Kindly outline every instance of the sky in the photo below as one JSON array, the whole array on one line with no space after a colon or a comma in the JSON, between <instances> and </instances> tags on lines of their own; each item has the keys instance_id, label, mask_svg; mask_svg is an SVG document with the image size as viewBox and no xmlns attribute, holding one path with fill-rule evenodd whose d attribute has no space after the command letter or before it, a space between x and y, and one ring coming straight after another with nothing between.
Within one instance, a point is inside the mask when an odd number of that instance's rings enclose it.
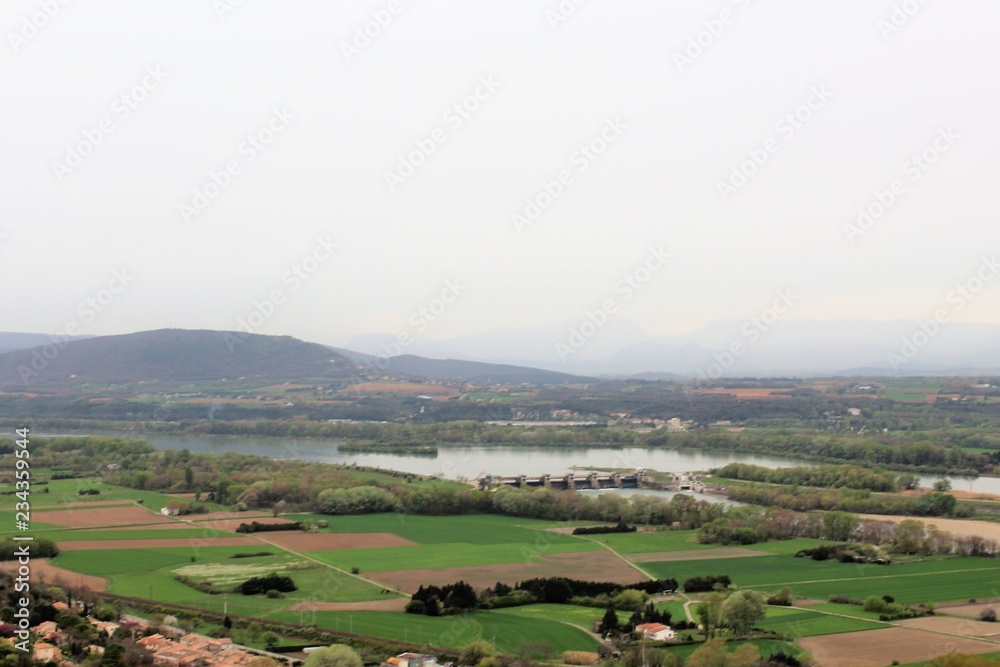
<instances>
[{"instance_id":1,"label":"sky","mask_svg":"<svg viewBox=\"0 0 1000 667\"><path fill-rule=\"evenodd\" d=\"M925 320L944 307L954 321L1000 324L1000 294L996 274L1000 85L1000 5L990 0L845 0L816 4L790 0L651 1L563 0L381 0L361 2L234 0L124 1L6 0L0 8L0 128L0 273L5 295L0 330L101 335L167 327L246 330L341 345L366 334L435 340L487 332L615 321L654 336L689 333L722 318L749 318L794 293L790 317L809 319ZM968 292L959 313L947 296L960 287Z\"/></svg>"}]
</instances>

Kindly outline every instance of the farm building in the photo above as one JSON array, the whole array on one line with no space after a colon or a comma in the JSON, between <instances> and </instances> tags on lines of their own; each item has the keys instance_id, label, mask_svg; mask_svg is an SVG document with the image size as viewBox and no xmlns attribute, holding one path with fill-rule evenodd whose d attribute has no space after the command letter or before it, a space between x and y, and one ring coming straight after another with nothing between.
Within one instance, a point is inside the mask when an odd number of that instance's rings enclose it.
<instances>
[{"instance_id":1,"label":"farm building","mask_svg":"<svg viewBox=\"0 0 1000 667\"><path fill-rule=\"evenodd\" d=\"M676 632L670 627L660 623L649 623L636 626L635 630L649 639L657 641L668 641L676 639Z\"/></svg>"}]
</instances>

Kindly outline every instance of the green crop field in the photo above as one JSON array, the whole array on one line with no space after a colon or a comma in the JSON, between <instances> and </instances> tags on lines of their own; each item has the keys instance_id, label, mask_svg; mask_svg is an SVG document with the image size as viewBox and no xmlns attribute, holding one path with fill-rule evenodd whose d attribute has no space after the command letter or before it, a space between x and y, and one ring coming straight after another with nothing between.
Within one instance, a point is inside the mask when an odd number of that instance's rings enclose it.
<instances>
[{"instance_id":1,"label":"green crop field","mask_svg":"<svg viewBox=\"0 0 1000 667\"><path fill-rule=\"evenodd\" d=\"M18 533L23 534L23 531L19 530L16 525L17 518L14 510L0 510L0 534L7 534ZM31 517L30 526L32 531L37 531L62 528L62 527L46 523L38 519L44 515L38 512L31 512L29 516ZM14 501L11 501L9 506L12 506Z\"/></svg>"},{"instance_id":2,"label":"green crop field","mask_svg":"<svg viewBox=\"0 0 1000 667\"><path fill-rule=\"evenodd\" d=\"M445 544L450 543L487 544L591 544L577 537L553 532L548 528L566 527L566 523L528 520L495 515L431 516L400 514L386 514L341 516L309 515L293 515L288 518L316 520L325 518L330 526L320 532L355 533L391 533L420 544Z\"/></svg>"},{"instance_id":3,"label":"green crop field","mask_svg":"<svg viewBox=\"0 0 1000 667\"><path fill-rule=\"evenodd\" d=\"M42 537L60 542L98 540L131 540L188 538L195 540L205 538L223 537L228 538L239 537L234 533L222 531L207 527L201 528L193 527L187 523L177 523L175 528L170 528L171 524L164 524L163 528L137 530L119 529L68 529L46 531ZM261 550L256 548L259 544L248 538L248 544L252 546L254 551Z\"/></svg>"},{"instance_id":4,"label":"green crop field","mask_svg":"<svg viewBox=\"0 0 1000 667\"><path fill-rule=\"evenodd\" d=\"M749 545L745 548L777 555L792 555L804 549L808 549L823 544L828 544L830 543L822 540L806 538L797 538L793 539L770 541L764 543Z\"/></svg>"},{"instance_id":5,"label":"green crop field","mask_svg":"<svg viewBox=\"0 0 1000 667\"><path fill-rule=\"evenodd\" d=\"M703 575L728 574L737 586L771 590L790 584L796 596L823 599L841 593L862 598L871 594L891 594L902 604L916 604L927 601L947 601L990 596L994 590L1000 590L1000 561L980 558L952 558L888 566L844 564L832 561L815 561L787 556L768 556L757 558L746 558L640 563L642 567L659 577L675 577L680 581L692 576Z\"/></svg>"},{"instance_id":6,"label":"green crop field","mask_svg":"<svg viewBox=\"0 0 1000 667\"><path fill-rule=\"evenodd\" d=\"M809 636L833 634L881 628L887 627L887 624L854 618L846 618L804 609L776 607L768 607L766 619L758 624L758 627L793 637L805 637Z\"/></svg>"},{"instance_id":7,"label":"green crop field","mask_svg":"<svg viewBox=\"0 0 1000 667\"><path fill-rule=\"evenodd\" d=\"M763 657L768 657L780 652L793 655L798 653L799 649L786 642L778 640L748 640L750 641L726 642L725 647L727 652L732 653L743 644L751 644L757 646L760 652ZM699 644L674 647L666 649L666 652L678 655L684 657L685 659L702 646Z\"/></svg>"},{"instance_id":8,"label":"green crop field","mask_svg":"<svg viewBox=\"0 0 1000 667\"><path fill-rule=\"evenodd\" d=\"M473 638L479 637L495 642L498 650L513 653L522 642L550 642L557 654L567 650L597 650L597 641L584 631L556 621L518 616L497 610L476 612L468 615L439 617L417 616L400 613L367 611L359 612L305 612L303 620L307 623L316 622L321 627L448 648L460 648ZM299 623L299 612L280 612L269 616L277 620Z\"/></svg>"},{"instance_id":9,"label":"green crop field","mask_svg":"<svg viewBox=\"0 0 1000 667\"><path fill-rule=\"evenodd\" d=\"M697 530L678 530L676 531L660 531L625 533L612 533L589 536L593 539L607 544L618 552L625 554L637 554L655 552L694 550L717 548L721 545L708 545L697 543Z\"/></svg>"},{"instance_id":10,"label":"green crop field","mask_svg":"<svg viewBox=\"0 0 1000 667\"><path fill-rule=\"evenodd\" d=\"M588 630L592 630L594 623L600 621L605 613L605 609L564 604L535 604L495 610L498 614L510 614L526 618L541 619L566 623L582 627ZM632 612L617 610L617 615L621 623L627 622Z\"/></svg>"},{"instance_id":11,"label":"green crop field","mask_svg":"<svg viewBox=\"0 0 1000 667\"><path fill-rule=\"evenodd\" d=\"M96 550L64 551L52 561L54 565L85 574L106 577L124 574L143 573L153 572L169 568L175 568L195 562L203 562L226 559L233 554L247 552L247 547L235 546L231 547L187 547L135 550ZM253 549L259 551L264 549Z\"/></svg>"},{"instance_id":12,"label":"green crop field","mask_svg":"<svg viewBox=\"0 0 1000 667\"><path fill-rule=\"evenodd\" d=\"M530 543L498 544L470 544L464 543L432 544L398 547L338 550L310 552L311 556L344 569L359 567L368 572L399 570L505 564L529 561L542 553L560 553L598 550L600 546L581 540L575 543L560 543L545 545L539 549Z\"/></svg>"},{"instance_id":13,"label":"green crop field","mask_svg":"<svg viewBox=\"0 0 1000 667\"><path fill-rule=\"evenodd\" d=\"M32 500L36 510L49 509L68 509L62 506L68 503L85 503L99 506L108 502L125 500L142 501L143 506L157 512L176 496L110 485L97 478L54 480L48 484L49 493L32 493ZM209 502L201 501L197 504L205 505L211 510L224 510L228 508ZM78 491L91 489L99 491L96 495L78 495Z\"/></svg>"}]
</instances>

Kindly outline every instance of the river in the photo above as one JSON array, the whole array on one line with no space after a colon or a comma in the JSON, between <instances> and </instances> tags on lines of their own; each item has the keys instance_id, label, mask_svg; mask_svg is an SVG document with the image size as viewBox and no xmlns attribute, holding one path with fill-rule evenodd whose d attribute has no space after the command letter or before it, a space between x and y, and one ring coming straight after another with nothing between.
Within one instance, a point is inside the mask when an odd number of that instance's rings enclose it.
<instances>
[{"instance_id":1,"label":"river","mask_svg":"<svg viewBox=\"0 0 1000 667\"><path fill-rule=\"evenodd\" d=\"M727 452L704 452L655 448L486 447L478 446L441 446L436 455L341 453L338 448L344 441L309 439L196 435L154 435L141 436L158 450L189 448L191 452L223 454L227 451L278 458L377 467L453 479L473 480L482 474L501 475L518 475L565 474L573 468L645 468L676 473L720 467L733 461L771 467L785 467L816 464L782 457L743 455ZM1000 477L952 478L954 489L1000 494ZM929 486L943 477L939 475L921 475L921 486Z\"/></svg>"}]
</instances>

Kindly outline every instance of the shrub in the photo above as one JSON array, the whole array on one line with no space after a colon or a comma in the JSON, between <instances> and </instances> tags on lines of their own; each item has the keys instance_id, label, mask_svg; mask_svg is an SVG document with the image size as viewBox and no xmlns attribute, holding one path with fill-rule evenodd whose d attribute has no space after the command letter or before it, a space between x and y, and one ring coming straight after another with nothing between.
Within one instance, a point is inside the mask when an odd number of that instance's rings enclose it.
<instances>
[{"instance_id":1,"label":"shrub","mask_svg":"<svg viewBox=\"0 0 1000 667\"><path fill-rule=\"evenodd\" d=\"M996 622L997 618L997 614L995 609L991 608L986 608L979 612L978 616L981 621L990 622Z\"/></svg>"},{"instance_id":2,"label":"shrub","mask_svg":"<svg viewBox=\"0 0 1000 667\"><path fill-rule=\"evenodd\" d=\"M581 651L565 651L562 655L562 662L566 664L573 665L590 666L598 664L599 660L599 656L597 653Z\"/></svg>"},{"instance_id":3,"label":"shrub","mask_svg":"<svg viewBox=\"0 0 1000 667\"><path fill-rule=\"evenodd\" d=\"M247 595L266 594L269 590L273 590L281 592L290 592L298 589L290 577L276 574L264 576L251 578L243 582L237 589L242 594Z\"/></svg>"}]
</instances>

